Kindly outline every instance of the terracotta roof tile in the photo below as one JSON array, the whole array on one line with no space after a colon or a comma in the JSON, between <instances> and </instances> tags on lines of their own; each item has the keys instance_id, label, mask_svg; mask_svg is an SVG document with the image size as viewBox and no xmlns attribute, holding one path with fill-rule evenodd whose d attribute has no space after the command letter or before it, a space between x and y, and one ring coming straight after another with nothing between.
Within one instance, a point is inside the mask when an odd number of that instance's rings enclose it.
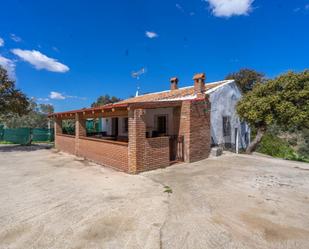
<instances>
[{"instance_id":1,"label":"terracotta roof tile","mask_svg":"<svg viewBox=\"0 0 309 249\"><path fill-rule=\"evenodd\" d=\"M192 86L188 86L190 87L185 87L173 90L173 91L168 90L166 91L159 92L146 94L131 98L118 102L119 103L130 103L143 102L156 101L173 99L188 98L191 96L194 97L194 87ZM220 81L218 82L217 82L205 84L205 91L207 91L213 88L223 84L227 82L228 81Z\"/></svg>"}]
</instances>

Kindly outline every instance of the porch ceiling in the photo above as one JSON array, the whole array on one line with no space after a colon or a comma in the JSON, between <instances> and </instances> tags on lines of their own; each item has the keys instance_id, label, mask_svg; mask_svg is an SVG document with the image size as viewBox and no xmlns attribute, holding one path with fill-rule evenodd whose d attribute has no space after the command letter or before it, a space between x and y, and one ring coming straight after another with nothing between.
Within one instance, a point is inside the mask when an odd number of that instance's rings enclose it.
<instances>
[{"instance_id":1,"label":"porch ceiling","mask_svg":"<svg viewBox=\"0 0 309 249\"><path fill-rule=\"evenodd\" d=\"M88 118L106 117L121 116L127 116L129 110L138 109L151 109L168 107L172 107L181 106L182 101L178 100L176 101L159 101L143 102L129 103L123 104L119 103L111 104L106 105L92 108L84 108L79 110L75 110L64 112L54 113L49 115L50 118L73 119L75 118L75 114L80 113L78 114L83 114L83 117Z\"/></svg>"}]
</instances>

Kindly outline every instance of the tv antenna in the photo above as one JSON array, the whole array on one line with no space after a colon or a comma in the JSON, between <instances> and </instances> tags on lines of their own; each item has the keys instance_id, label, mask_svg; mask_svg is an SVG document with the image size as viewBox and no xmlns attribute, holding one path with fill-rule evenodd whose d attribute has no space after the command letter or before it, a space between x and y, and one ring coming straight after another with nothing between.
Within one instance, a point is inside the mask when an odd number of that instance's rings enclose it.
<instances>
[{"instance_id":1,"label":"tv antenna","mask_svg":"<svg viewBox=\"0 0 309 249\"><path fill-rule=\"evenodd\" d=\"M146 69L144 67L142 68L141 69L137 71L133 71L131 74L131 75L135 80L136 78L136 88L137 90L135 96L137 97L139 94L140 87L139 84L139 80L142 75L146 73Z\"/></svg>"}]
</instances>

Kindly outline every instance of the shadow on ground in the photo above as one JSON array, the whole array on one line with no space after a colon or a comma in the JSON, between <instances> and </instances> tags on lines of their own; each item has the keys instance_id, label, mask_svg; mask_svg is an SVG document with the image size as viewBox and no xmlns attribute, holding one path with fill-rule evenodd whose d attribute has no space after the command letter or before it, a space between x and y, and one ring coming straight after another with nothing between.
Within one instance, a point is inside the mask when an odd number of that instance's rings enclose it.
<instances>
[{"instance_id":1,"label":"shadow on ground","mask_svg":"<svg viewBox=\"0 0 309 249\"><path fill-rule=\"evenodd\" d=\"M0 152L10 152L23 151L25 152L30 151L28 152L33 151L45 149L50 149L54 146L51 144L42 144L24 145L6 144L3 145L0 145Z\"/></svg>"}]
</instances>

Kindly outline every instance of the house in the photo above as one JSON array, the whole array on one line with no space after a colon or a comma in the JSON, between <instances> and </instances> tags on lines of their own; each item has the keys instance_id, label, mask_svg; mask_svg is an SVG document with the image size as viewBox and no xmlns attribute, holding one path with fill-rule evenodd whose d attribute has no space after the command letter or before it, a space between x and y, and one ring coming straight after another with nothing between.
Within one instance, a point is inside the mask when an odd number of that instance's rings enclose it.
<instances>
[{"instance_id":1,"label":"house","mask_svg":"<svg viewBox=\"0 0 309 249\"><path fill-rule=\"evenodd\" d=\"M245 148L249 141L249 130L246 124L240 122L235 110L235 105L242 95L233 80L229 80L205 84L205 74L201 73L193 77L194 82L193 86L178 88L178 78L170 78L170 90L147 94L124 100L116 103L98 107L51 114L55 122L55 145L57 149L68 152L116 169L130 173L135 173L167 166L177 161L194 162L208 157L212 145L217 145L232 149ZM87 132L86 123L90 119L100 119L100 130L95 132ZM66 134L62 126L67 119L75 120L75 130L73 134Z\"/></svg>"}]
</instances>

